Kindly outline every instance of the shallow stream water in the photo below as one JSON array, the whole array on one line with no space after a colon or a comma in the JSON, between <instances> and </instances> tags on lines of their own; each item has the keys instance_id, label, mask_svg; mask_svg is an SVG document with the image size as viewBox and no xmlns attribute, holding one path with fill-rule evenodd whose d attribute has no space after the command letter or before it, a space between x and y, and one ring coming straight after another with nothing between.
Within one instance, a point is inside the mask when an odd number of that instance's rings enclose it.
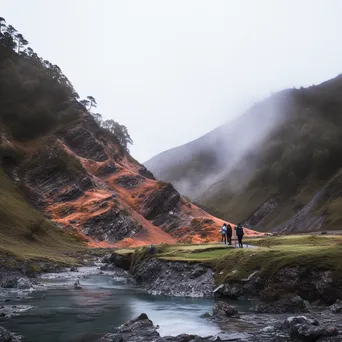
<instances>
[{"instance_id":1,"label":"shallow stream water","mask_svg":"<svg viewBox=\"0 0 342 342\"><path fill-rule=\"evenodd\" d=\"M100 274L97 269L85 268L79 272L69 272L47 275L40 280L46 287L45 291L32 292L25 298L18 300L14 292L5 305L29 305L33 307L19 316L6 320L0 321L0 325L17 334L24 336L23 341L32 342L47 342L51 341L60 342L94 341L106 333L113 332L115 328L144 311L154 323L159 326L158 332L163 336L190 333L205 336L219 333L222 329L236 332L254 331L263 327L252 322L235 319L231 320L223 326L214 322L208 318L214 304L214 299L168 297L148 295L138 286L127 283L127 279L110 273ZM250 312L251 303L240 301L231 303L236 305L241 313ZM72 287L76 279L80 279L82 289L76 290Z\"/></svg>"}]
</instances>

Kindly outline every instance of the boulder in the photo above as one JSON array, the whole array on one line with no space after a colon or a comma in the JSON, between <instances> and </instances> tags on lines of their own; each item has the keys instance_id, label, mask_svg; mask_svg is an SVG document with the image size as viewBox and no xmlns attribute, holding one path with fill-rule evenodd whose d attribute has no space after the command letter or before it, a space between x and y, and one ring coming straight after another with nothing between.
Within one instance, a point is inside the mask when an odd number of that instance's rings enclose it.
<instances>
[{"instance_id":1,"label":"boulder","mask_svg":"<svg viewBox=\"0 0 342 342\"><path fill-rule=\"evenodd\" d=\"M212 337L203 338L195 335L183 334L174 337L172 336L161 337L152 322L145 313L143 313L119 327L117 333L113 334L108 334L101 338L100 342L199 342L220 341L220 339L216 339Z\"/></svg>"},{"instance_id":2,"label":"boulder","mask_svg":"<svg viewBox=\"0 0 342 342\"><path fill-rule=\"evenodd\" d=\"M107 254L102 258L101 262L105 264L109 264L110 262L110 260L111 254Z\"/></svg>"},{"instance_id":3,"label":"boulder","mask_svg":"<svg viewBox=\"0 0 342 342\"><path fill-rule=\"evenodd\" d=\"M8 277L10 278L6 278L2 280L1 285L2 288L16 288L18 284L18 278L16 277Z\"/></svg>"},{"instance_id":4,"label":"boulder","mask_svg":"<svg viewBox=\"0 0 342 342\"><path fill-rule=\"evenodd\" d=\"M109 261L115 266L121 268L125 270L130 270L131 262L131 257L129 254L123 255L114 253L110 256Z\"/></svg>"},{"instance_id":5,"label":"boulder","mask_svg":"<svg viewBox=\"0 0 342 342\"><path fill-rule=\"evenodd\" d=\"M302 298L298 296L288 297L282 298L278 300L269 302L265 302L261 301L256 306L255 313L269 313L273 314L288 313L304 313L308 312L305 302Z\"/></svg>"},{"instance_id":6,"label":"boulder","mask_svg":"<svg viewBox=\"0 0 342 342\"><path fill-rule=\"evenodd\" d=\"M236 316L238 313L238 311L236 307L228 304L224 302L220 301L216 303L216 304L213 308L213 316L220 317L227 317Z\"/></svg>"},{"instance_id":7,"label":"boulder","mask_svg":"<svg viewBox=\"0 0 342 342\"><path fill-rule=\"evenodd\" d=\"M74 289L78 290L83 288L81 286L79 280L77 280L74 284Z\"/></svg>"},{"instance_id":8,"label":"boulder","mask_svg":"<svg viewBox=\"0 0 342 342\"><path fill-rule=\"evenodd\" d=\"M103 342L141 342L139 341L149 342L156 341L160 336L153 324L153 323L144 312L142 314L136 317L124 324L118 328L118 334L108 334L104 336L101 340Z\"/></svg>"},{"instance_id":9,"label":"boulder","mask_svg":"<svg viewBox=\"0 0 342 342\"><path fill-rule=\"evenodd\" d=\"M330 308L329 308L332 313L342 313L342 301L338 300L334 303L336 304L331 305Z\"/></svg>"},{"instance_id":10,"label":"boulder","mask_svg":"<svg viewBox=\"0 0 342 342\"><path fill-rule=\"evenodd\" d=\"M19 278L17 284L17 288L20 289L30 289L32 287L32 283L29 279L25 278Z\"/></svg>"},{"instance_id":11,"label":"boulder","mask_svg":"<svg viewBox=\"0 0 342 342\"><path fill-rule=\"evenodd\" d=\"M244 295L245 294L244 289L241 283L239 282L228 282L230 283L225 283L223 288L220 292L222 295L232 299L236 299Z\"/></svg>"},{"instance_id":12,"label":"boulder","mask_svg":"<svg viewBox=\"0 0 342 342\"><path fill-rule=\"evenodd\" d=\"M4 328L0 326L0 342L19 342L19 341L14 335Z\"/></svg>"},{"instance_id":13,"label":"boulder","mask_svg":"<svg viewBox=\"0 0 342 342\"><path fill-rule=\"evenodd\" d=\"M312 342L317 341L322 338L332 337L338 335L338 329L333 326L321 326L317 320L313 320L308 318L304 316L298 316L296 317L291 317L287 319L284 323L284 328L288 330L290 335L291 341L298 341Z\"/></svg>"},{"instance_id":14,"label":"boulder","mask_svg":"<svg viewBox=\"0 0 342 342\"><path fill-rule=\"evenodd\" d=\"M70 269L70 272L78 272L78 268L76 266L72 266Z\"/></svg>"}]
</instances>

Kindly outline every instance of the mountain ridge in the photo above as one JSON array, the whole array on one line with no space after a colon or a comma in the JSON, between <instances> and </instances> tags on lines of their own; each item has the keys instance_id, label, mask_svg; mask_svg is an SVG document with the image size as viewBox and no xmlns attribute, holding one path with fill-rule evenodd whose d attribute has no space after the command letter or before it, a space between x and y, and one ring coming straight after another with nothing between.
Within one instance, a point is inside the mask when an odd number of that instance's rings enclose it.
<instances>
[{"instance_id":1,"label":"mountain ridge","mask_svg":"<svg viewBox=\"0 0 342 342\"><path fill-rule=\"evenodd\" d=\"M263 128L268 118L279 118L255 140L248 139L245 150L235 159L230 157L232 149L229 145L230 141L213 144L207 148L205 159L202 155L207 135L200 138L201 144L182 145L181 149L191 150L190 157L186 157L178 164L169 157L169 164L159 163L157 156L144 164L159 178L171 182L182 193L216 216L235 221L242 221L254 229L288 232L309 231L323 229L338 229L335 223L339 221L336 207L331 208L330 201L334 201L324 188L330 182L335 183L339 178L341 149L338 142L342 136L342 74L315 86L297 89L287 89L272 95L254 106L234 121L216 129L215 133L229 128L236 132L245 132L246 122L258 132ZM319 206L313 206L304 221L301 212L321 189L328 199L323 204L321 200ZM221 164L228 163L222 169L218 168L212 172L212 166L209 161L219 157L225 160ZM302 227L292 225L291 218L302 217ZM315 223L310 223L310 216L315 217L317 211L321 213ZM200 177L196 177L196 166L200 171ZM166 150L163 155L166 160L168 155ZM267 109L272 112L265 116ZM333 216L335 224L330 223ZM236 148L235 140L231 144ZM200 190L195 192L192 188Z\"/></svg>"}]
</instances>

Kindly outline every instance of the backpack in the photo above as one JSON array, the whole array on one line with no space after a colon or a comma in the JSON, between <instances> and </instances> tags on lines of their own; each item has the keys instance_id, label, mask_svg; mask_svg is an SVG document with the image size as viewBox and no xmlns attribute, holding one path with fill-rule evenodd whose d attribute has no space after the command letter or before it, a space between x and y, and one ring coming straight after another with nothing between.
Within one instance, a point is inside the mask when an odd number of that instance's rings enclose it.
<instances>
[{"instance_id":1,"label":"backpack","mask_svg":"<svg viewBox=\"0 0 342 342\"><path fill-rule=\"evenodd\" d=\"M236 235L239 236L243 236L244 234L243 227L240 225L239 224L236 228Z\"/></svg>"}]
</instances>

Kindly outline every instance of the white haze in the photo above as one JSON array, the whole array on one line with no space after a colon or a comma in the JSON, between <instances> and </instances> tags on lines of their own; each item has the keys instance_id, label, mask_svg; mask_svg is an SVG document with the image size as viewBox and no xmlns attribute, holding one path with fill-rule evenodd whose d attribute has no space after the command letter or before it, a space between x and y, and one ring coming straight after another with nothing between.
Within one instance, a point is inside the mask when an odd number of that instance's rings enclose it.
<instances>
[{"instance_id":1,"label":"white haze","mask_svg":"<svg viewBox=\"0 0 342 342\"><path fill-rule=\"evenodd\" d=\"M177 169L189 171L195 161L203 161L204 158L199 155L203 153L209 153L216 158L216 167L210 172L210 164L204 162L206 169L204 174L198 175L201 171L201 166L197 164L199 169L194 169L192 174L181 174L181 178L171 181L181 194L188 196L197 202L210 197L212 193L217 193L222 185L234 192L242 189L247 183L248 178L254 171L254 161L248 158L249 152L258 151L259 146L263 144L264 140L278 128L286 118L288 113L286 108L289 108L288 91L282 91L254 105L242 115L212 131L208 134L188 144L173 149L159 155L147 162L146 166L154 172L157 177L163 180L171 180L163 178L171 169L173 174L177 173ZM233 172L240 163L244 163L236 174Z\"/></svg>"},{"instance_id":2,"label":"white haze","mask_svg":"<svg viewBox=\"0 0 342 342\"><path fill-rule=\"evenodd\" d=\"M99 103L98 111L108 118L112 118L127 126L135 143L131 150L134 157L143 162L162 151L183 144L200 136L240 114L254 102L279 89L316 84L333 77L341 72L342 48L340 44L342 0L214 0L126 0L71 0L0 0L1 16L23 33L38 54L60 66L82 96L93 95Z\"/></svg>"}]
</instances>

